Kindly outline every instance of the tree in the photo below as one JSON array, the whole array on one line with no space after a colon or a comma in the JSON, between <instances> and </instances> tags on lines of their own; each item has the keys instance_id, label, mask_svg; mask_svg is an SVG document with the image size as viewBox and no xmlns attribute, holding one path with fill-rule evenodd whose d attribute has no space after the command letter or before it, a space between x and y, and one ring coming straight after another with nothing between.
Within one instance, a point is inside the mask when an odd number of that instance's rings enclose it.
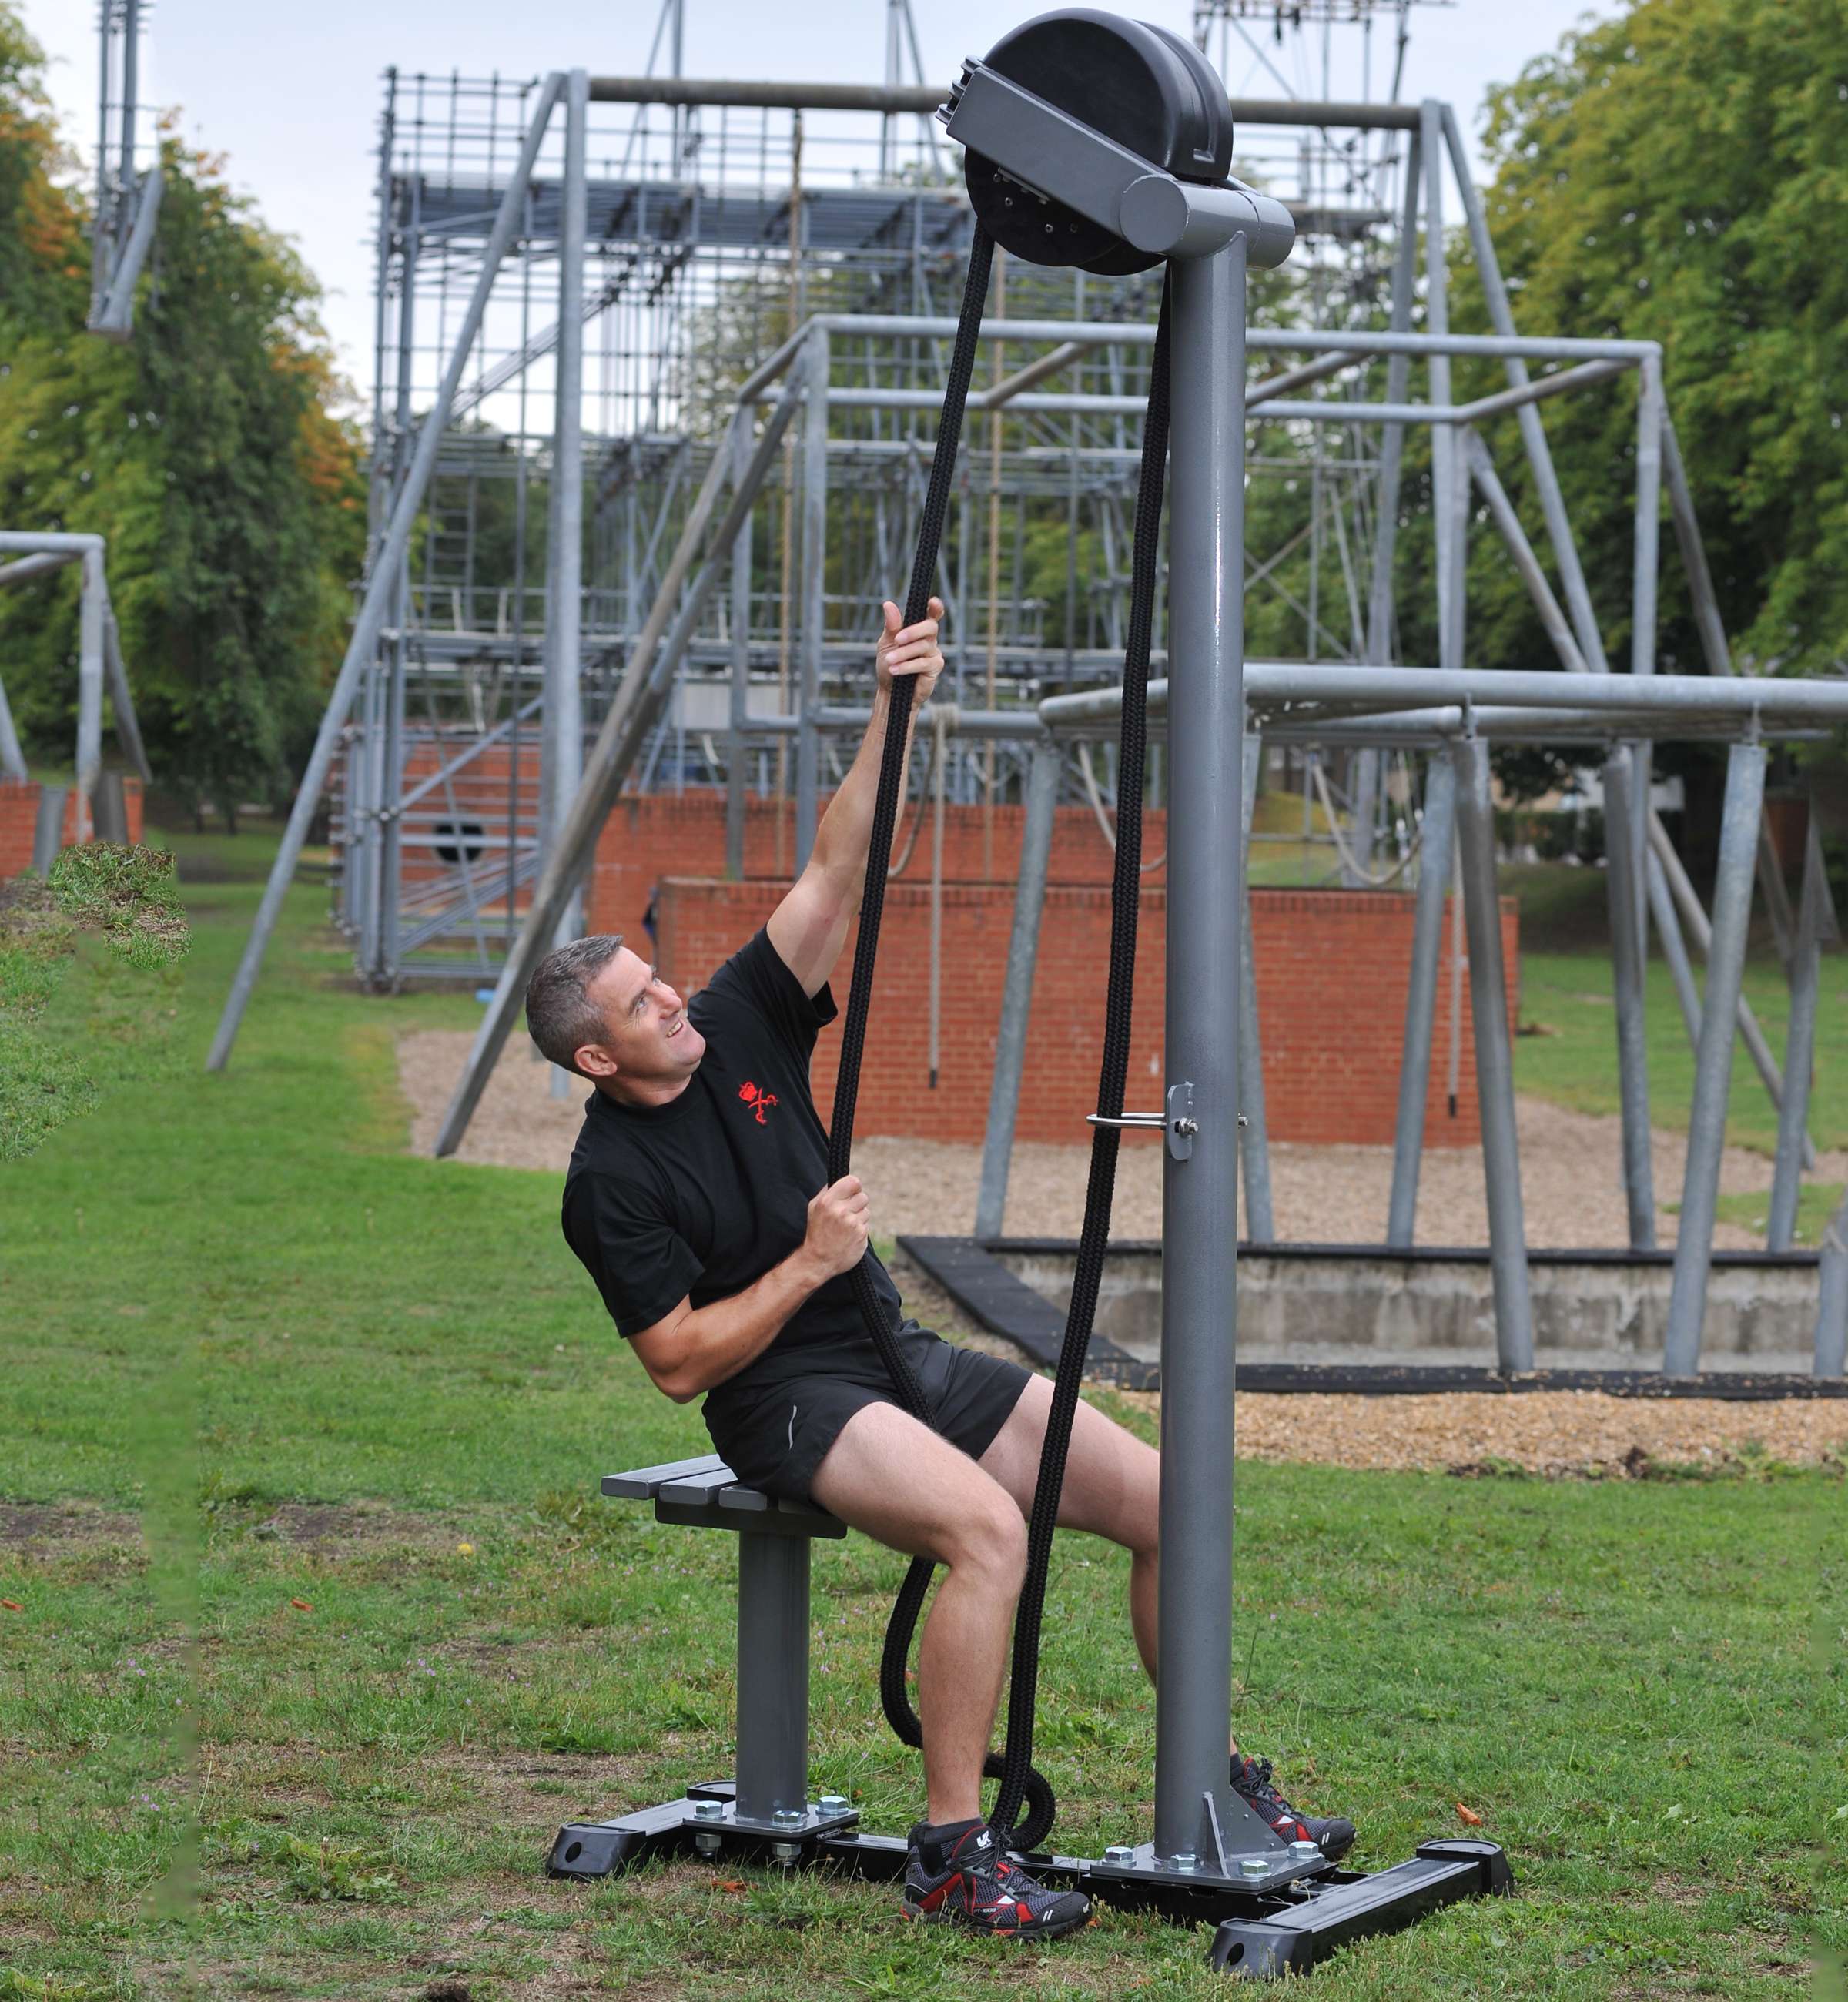
<instances>
[{"instance_id":1,"label":"tree","mask_svg":"<svg viewBox=\"0 0 1848 2002\"><path fill-rule=\"evenodd\" d=\"M282 793L318 716L321 690L337 664L364 536L357 432L337 410L344 396L314 313L318 288L295 254L227 185L221 162L162 140L165 187L150 277L144 280L133 343L118 347L84 331L88 275L77 259L78 199L52 187L54 148L37 88L40 60L6 0L0 0L0 244L19 239L23 280L0 300L0 522L39 529L101 532L109 538L110 584L148 748L158 776L198 807L211 800L230 817L241 799ZM0 595L0 641L21 732L37 754L61 755L74 701L77 593L71 577Z\"/></svg>"},{"instance_id":2,"label":"tree","mask_svg":"<svg viewBox=\"0 0 1848 2002\"><path fill-rule=\"evenodd\" d=\"M1727 627L1742 666L1814 673L1848 654L1848 12L1839 0L1639 0L1620 18L1585 26L1491 96L1486 145L1494 176L1486 197L1489 225L1521 326L1529 330L1660 340L1667 392ZM1635 398L1615 385L1550 404L1547 429L1613 666L1628 658ZM1472 574L1472 591L1503 664L1539 664L1545 644L1527 616L1518 640L1509 614L1520 591L1494 550L1494 563ZM1672 539L1665 526L1659 643L1665 664L1697 672L1704 667ZM1537 540L1539 515L1518 462L1512 419L1501 419L1487 437ZM1478 288L1459 285L1456 323L1470 331L1487 326Z\"/></svg>"}]
</instances>

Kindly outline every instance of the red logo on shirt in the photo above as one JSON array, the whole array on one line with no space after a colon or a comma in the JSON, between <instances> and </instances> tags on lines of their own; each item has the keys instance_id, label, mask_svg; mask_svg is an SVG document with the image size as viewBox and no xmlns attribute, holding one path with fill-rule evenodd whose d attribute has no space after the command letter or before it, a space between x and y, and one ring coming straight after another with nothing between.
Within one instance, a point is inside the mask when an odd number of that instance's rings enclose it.
<instances>
[{"instance_id":1,"label":"red logo on shirt","mask_svg":"<svg viewBox=\"0 0 1848 2002\"><path fill-rule=\"evenodd\" d=\"M779 1103L776 1094L762 1090L753 1082L747 1081L740 1085L738 1097L753 1109L756 1122L761 1126L767 1124L766 1112Z\"/></svg>"}]
</instances>

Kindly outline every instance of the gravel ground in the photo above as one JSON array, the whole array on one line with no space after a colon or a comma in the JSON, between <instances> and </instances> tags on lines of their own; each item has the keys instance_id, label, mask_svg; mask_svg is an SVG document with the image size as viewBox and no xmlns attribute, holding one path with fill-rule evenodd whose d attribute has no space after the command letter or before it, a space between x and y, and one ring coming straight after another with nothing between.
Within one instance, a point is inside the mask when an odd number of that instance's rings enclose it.
<instances>
[{"instance_id":1,"label":"gravel ground","mask_svg":"<svg viewBox=\"0 0 1848 2002\"><path fill-rule=\"evenodd\" d=\"M1546 1391L1515 1394L1461 1393L1380 1397L1242 1393L1237 1400L1237 1453L1241 1458L1375 1468L1487 1474L1510 1466L1543 1475L1643 1476L1665 1464L1716 1467L1758 1460L1804 1464L1848 1458L1848 1400L1817 1399L1745 1403L1714 1399L1622 1398L1593 1392ZM1158 1394L1121 1393L1128 1404L1159 1410Z\"/></svg>"},{"instance_id":2,"label":"gravel ground","mask_svg":"<svg viewBox=\"0 0 1848 2002\"><path fill-rule=\"evenodd\" d=\"M1620 1170L1620 1123L1524 1097L1518 1101L1523 1200L1529 1243L1541 1247L1620 1247L1627 1241ZM1379 1242L1384 1238L1392 1172L1388 1148L1276 1143L1271 1150L1275 1220L1280 1235L1295 1242ZM855 1166L870 1194L876 1235L960 1234L972 1226L979 1167L978 1147L872 1136L856 1142ZM563 1172L577 1135L584 1090L575 1082L564 1100L549 1096L549 1070L518 1041L502 1056L459 1152L462 1160ZM1089 1147L1084 1142L1067 1146L1023 1143L1014 1150L1005 1225L1009 1235L1076 1237L1081 1222ZM1480 1154L1475 1148L1428 1150L1421 1169L1417 1230L1427 1244L1486 1244L1487 1232ZM400 1083L413 1110L412 1149L427 1152L471 1042L464 1031L415 1031L399 1041ZM1138 1140L1122 1149L1113 1229L1118 1237L1156 1237L1160 1231L1160 1153L1155 1143ZM1768 1192L1772 1165L1763 1156L1729 1148L1721 1171L1724 1193ZM1679 1197L1685 1142L1681 1135L1658 1132L1654 1146L1657 1193L1672 1202ZM1763 1240L1735 1226L1721 1225L1714 1241L1721 1248L1755 1248ZM1848 1181L1848 1152L1822 1156L1818 1179ZM1673 1242L1675 1217L1658 1209L1658 1242Z\"/></svg>"}]
</instances>

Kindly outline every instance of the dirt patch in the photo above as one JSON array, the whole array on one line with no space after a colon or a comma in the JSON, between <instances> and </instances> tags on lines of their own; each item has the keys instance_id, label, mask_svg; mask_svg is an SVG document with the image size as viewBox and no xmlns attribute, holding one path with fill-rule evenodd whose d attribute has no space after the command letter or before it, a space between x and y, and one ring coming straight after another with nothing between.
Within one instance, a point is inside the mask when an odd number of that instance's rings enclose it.
<instances>
[{"instance_id":1,"label":"dirt patch","mask_svg":"<svg viewBox=\"0 0 1848 2002\"><path fill-rule=\"evenodd\" d=\"M354 1504L284 1503L243 1515L235 1525L259 1541L277 1541L321 1552L352 1546L401 1545L451 1547L464 1533L449 1519L396 1509L386 1505L361 1502Z\"/></svg>"},{"instance_id":2,"label":"dirt patch","mask_svg":"<svg viewBox=\"0 0 1848 2002\"><path fill-rule=\"evenodd\" d=\"M1848 1400L1794 1399L1754 1403L1702 1398L1620 1398L1600 1392L1545 1391L1517 1394L1459 1393L1410 1396L1240 1393L1236 1407L1236 1453L1246 1460L1337 1465L1348 1468L1435 1471L1483 1475L1515 1470L1551 1477L1645 1477L1671 1467L1839 1463L1848 1456ZM1159 1411L1159 1393L1119 1393L1126 1404L1149 1413Z\"/></svg>"},{"instance_id":3,"label":"dirt patch","mask_svg":"<svg viewBox=\"0 0 1848 2002\"><path fill-rule=\"evenodd\" d=\"M1518 1104L1523 1198L1529 1242L1536 1247L1623 1247L1628 1241L1622 1181L1620 1120L1573 1112L1525 1097ZM1383 1243L1391 1184L1391 1149L1274 1142L1270 1150L1276 1229L1284 1240L1310 1243ZM853 1163L871 1195L874 1234L961 1234L972 1228L980 1163L978 1147L875 1135L856 1141ZM550 1069L517 1037L499 1061L457 1156L464 1161L543 1170L562 1175L579 1129L584 1091L575 1082L566 1098L550 1097ZM1081 1223L1090 1149L1083 1144L1019 1144L1013 1156L1004 1226L1009 1235L1076 1237ZM1432 1245L1484 1245L1488 1236L1480 1149L1430 1147L1421 1165L1418 1240ZM472 1041L467 1031L418 1031L398 1039L399 1083L413 1111L410 1146L427 1154ZM1120 1239L1159 1236L1161 1152L1154 1144L1125 1145L1119 1169L1113 1233ZM1768 1158L1733 1147L1724 1155L1722 1194L1767 1194L1772 1168ZM1654 1187L1663 1204L1679 1199L1686 1136L1660 1130L1654 1136ZM1738 1226L1721 1224L1714 1234L1718 1249L1755 1248L1763 1240ZM1848 1181L1848 1151L1823 1154L1815 1178ZM1673 1243L1676 1218L1658 1205L1658 1240Z\"/></svg>"},{"instance_id":4,"label":"dirt patch","mask_svg":"<svg viewBox=\"0 0 1848 2002\"><path fill-rule=\"evenodd\" d=\"M0 1547L48 1551L112 1546L140 1546L141 1528L136 1517L77 1502L51 1505L0 1505Z\"/></svg>"}]
</instances>

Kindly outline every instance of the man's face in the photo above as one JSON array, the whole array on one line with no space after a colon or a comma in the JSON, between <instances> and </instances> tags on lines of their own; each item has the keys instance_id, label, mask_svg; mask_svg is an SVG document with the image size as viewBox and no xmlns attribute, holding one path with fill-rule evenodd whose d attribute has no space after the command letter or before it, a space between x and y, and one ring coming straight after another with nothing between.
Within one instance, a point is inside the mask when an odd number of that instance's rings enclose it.
<instances>
[{"instance_id":1,"label":"man's face","mask_svg":"<svg viewBox=\"0 0 1848 2002\"><path fill-rule=\"evenodd\" d=\"M585 992L603 1018L604 1034L600 1043L582 1045L577 1054L581 1070L599 1085L613 1084L620 1096L626 1087L683 1081L698 1066L706 1048L705 1040L688 1020L682 997L634 952L623 947L604 967Z\"/></svg>"}]
</instances>

